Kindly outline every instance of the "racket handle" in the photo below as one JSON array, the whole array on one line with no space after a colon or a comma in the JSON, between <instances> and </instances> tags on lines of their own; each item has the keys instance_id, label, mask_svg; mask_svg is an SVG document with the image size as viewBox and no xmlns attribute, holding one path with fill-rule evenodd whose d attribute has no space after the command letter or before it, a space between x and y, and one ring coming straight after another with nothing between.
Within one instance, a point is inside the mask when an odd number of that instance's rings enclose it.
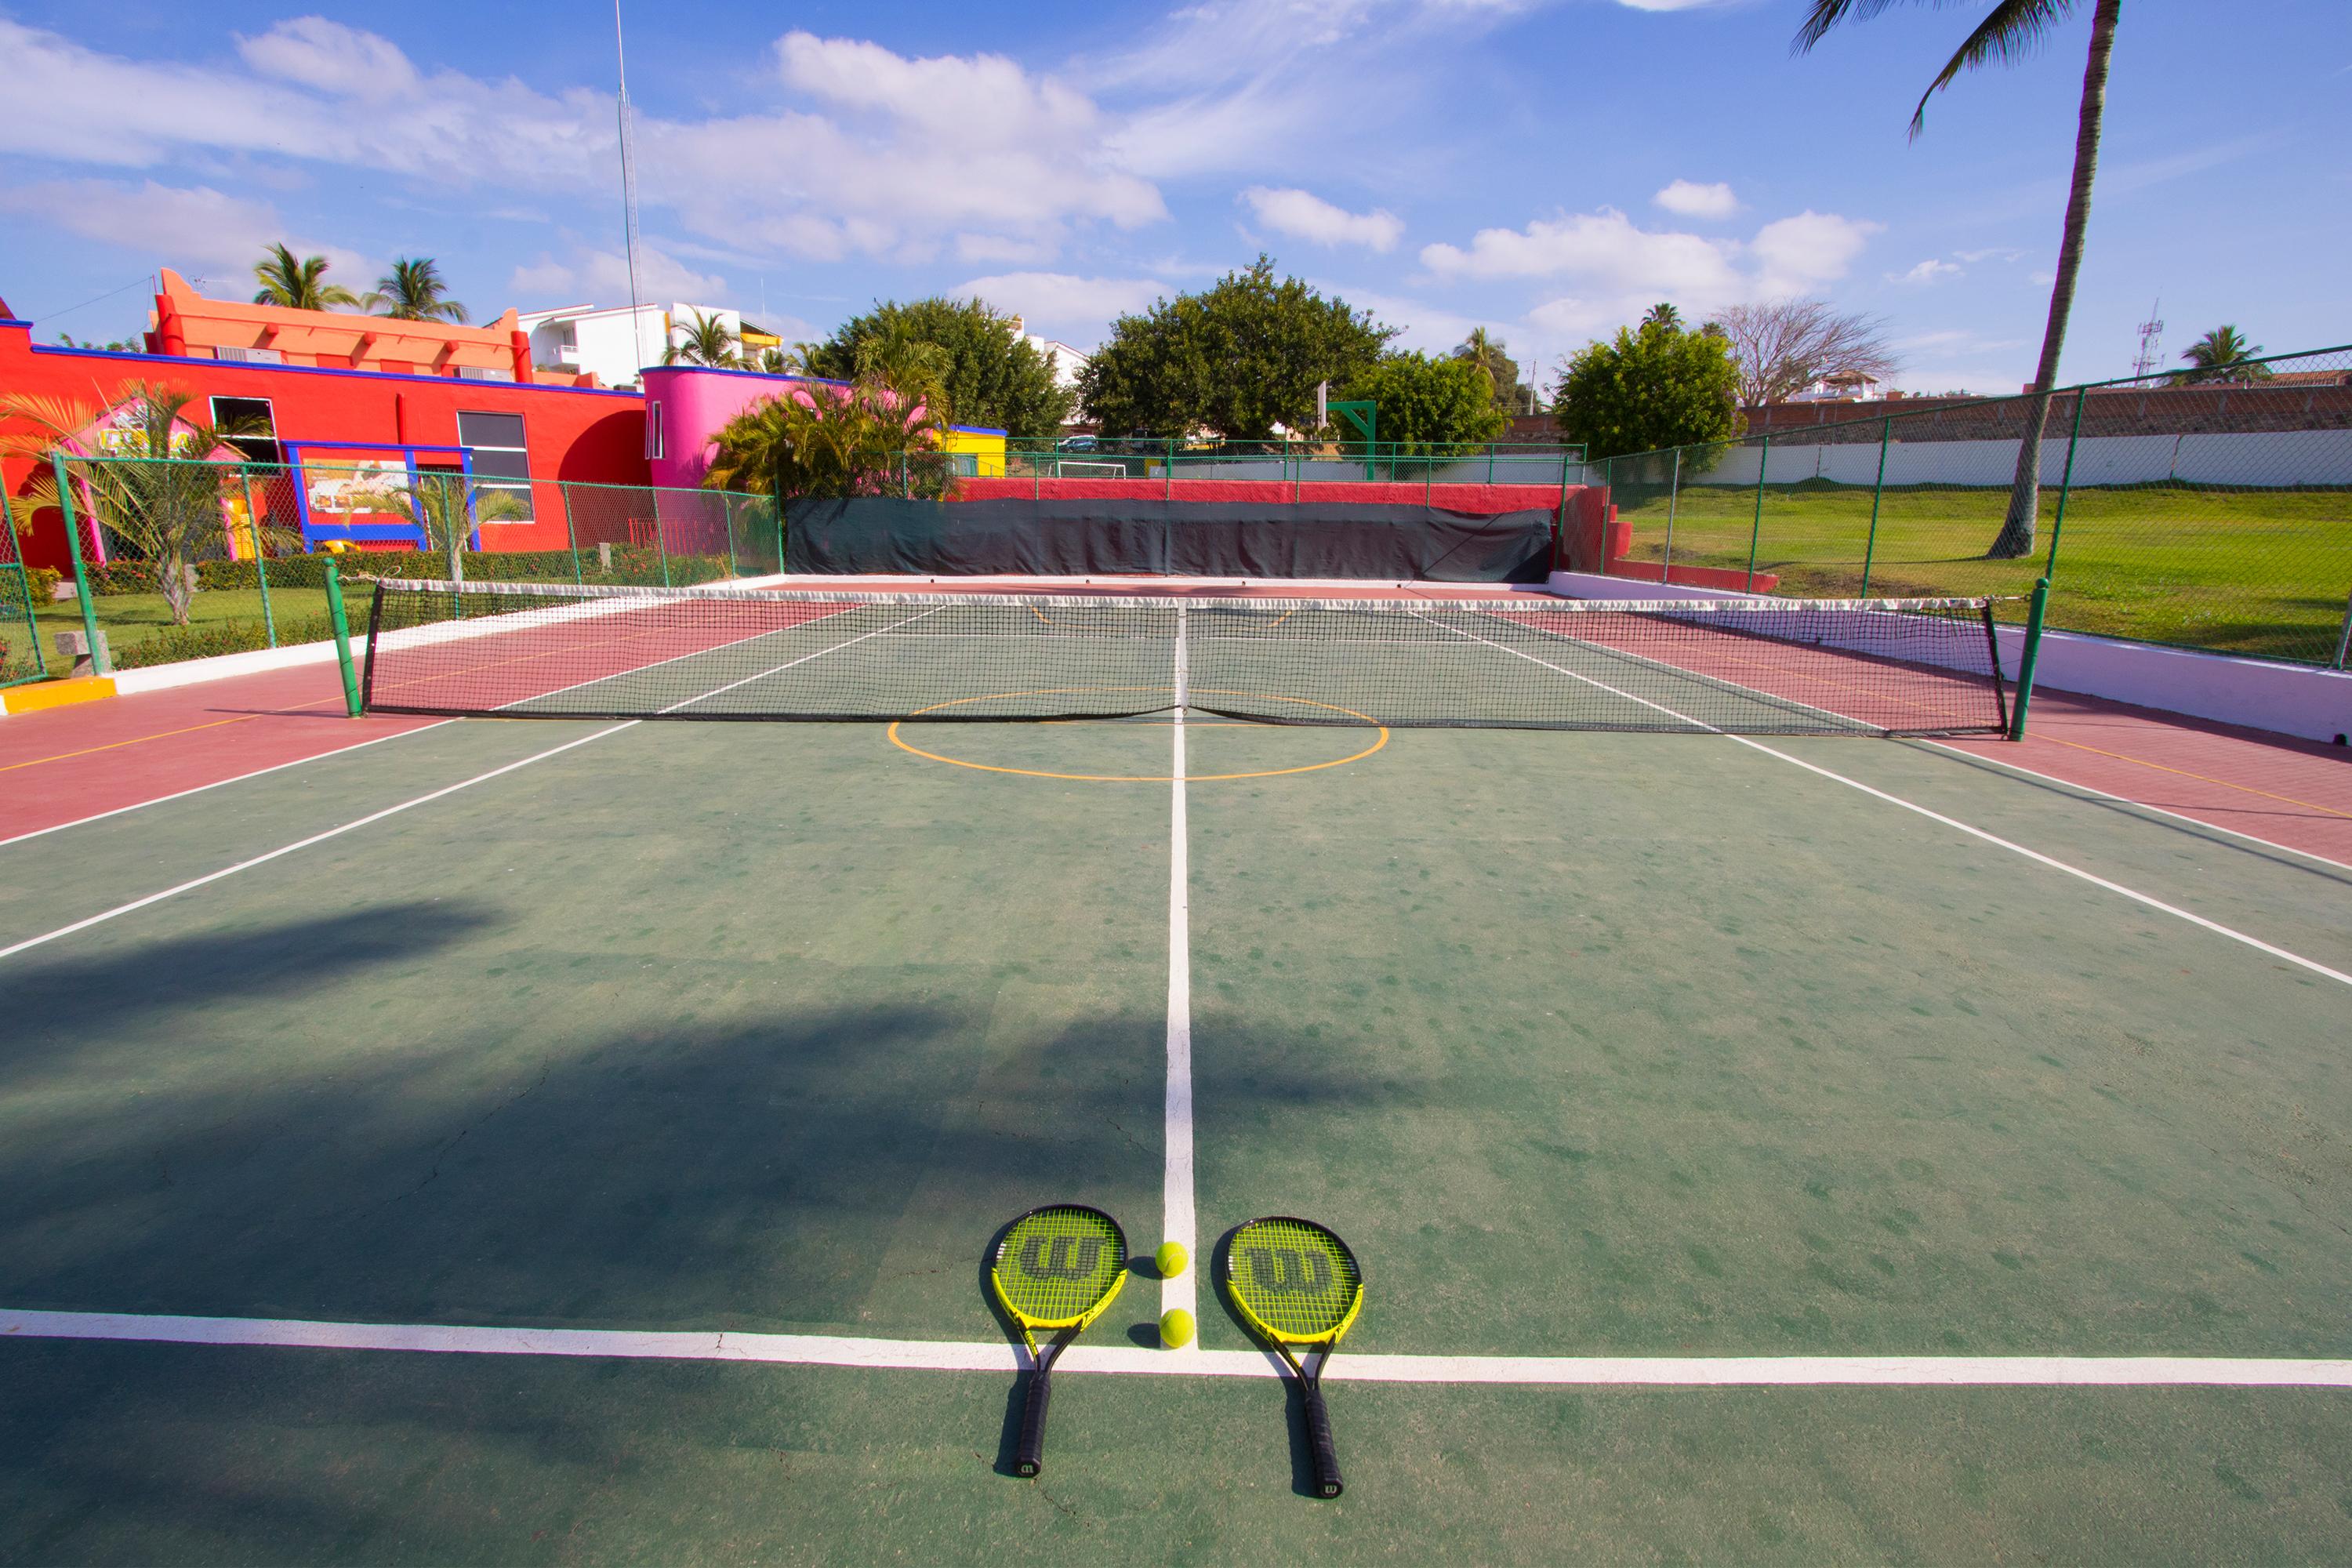
<instances>
[{"instance_id":1,"label":"racket handle","mask_svg":"<svg viewBox=\"0 0 2352 1568\"><path fill-rule=\"evenodd\" d=\"M1327 1408L1318 1383L1307 1383L1303 1384L1305 1415L1318 1496L1327 1499L1339 1498L1343 1490L1343 1483L1338 1461Z\"/></svg>"},{"instance_id":2,"label":"racket handle","mask_svg":"<svg viewBox=\"0 0 2352 1568\"><path fill-rule=\"evenodd\" d=\"M1016 1473L1023 1478L1034 1478L1041 1472L1045 1426L1050 1394L1049 1373L1040 1369L1033 1373L1026 1397L1015 1463Z\"/></svg>"}]
</instances>

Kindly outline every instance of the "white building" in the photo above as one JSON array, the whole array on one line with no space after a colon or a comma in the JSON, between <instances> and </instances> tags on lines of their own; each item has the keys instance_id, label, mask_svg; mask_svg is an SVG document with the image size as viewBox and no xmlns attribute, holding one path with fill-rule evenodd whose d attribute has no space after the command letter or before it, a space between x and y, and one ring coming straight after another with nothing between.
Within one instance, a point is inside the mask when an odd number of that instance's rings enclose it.
<instances>
[{"instance_id":1,"label":"white building","mask_svg":"<svg viewBox=\"0 0 2352 1568\"><path fill-rule=\"evenodd\" d=\"M1884 384L1878 378L1856 372L1838 372L1818 378L1808 386L1789 395L1788 402L1873 401L1884 395Z\"/></svg>"},{"instance_id":2,"label":"white building","mask_svg":"<svg viewBox=\"0 0 2352 1568\"><path fill-rule=\"evenodd\" d=\"M1056 385L1075 391L1081 374L1090 362L1090 355L1066 342L1026 332L1024 319L1016 316L1013 321L1013 331L1041 354L1050 356L1053 362Z\"/></svg>"},{"instance_id":3,"label":"white building","mask_svg":"<svg viewBox=\"0 0 2352 1568\"><path fill-rule=\"evenodd\" d=\"M576 373L589 372L606 386L635 388L642 365L660 363L665 349L685 343L698 314L719 321L739 344L737 352L754 361L763 349L780 346L778 339L731 308L681 303L601 309L584 304L517 314L517 326L530 337L532 363Z\"/></svg>"}]
</instances>

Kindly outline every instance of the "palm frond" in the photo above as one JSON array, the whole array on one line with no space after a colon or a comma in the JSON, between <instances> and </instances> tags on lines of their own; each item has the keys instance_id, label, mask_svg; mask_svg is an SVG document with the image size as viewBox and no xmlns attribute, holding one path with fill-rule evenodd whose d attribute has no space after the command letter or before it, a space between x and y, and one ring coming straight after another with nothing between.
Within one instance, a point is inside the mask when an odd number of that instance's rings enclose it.
<instances>
[{"instance_id":1,"label":"palm frond","mask_svg":"<svg viewBox=\"0 0 2352 1568\"><path fill-rule=\"evenodd\" d=\"M2073 13L2077 0L2000 0L1933 79L1916 108L1908 133L1915 141L1924 131L1925 110L1929 100L1964 71L1990 63L2012 64L2033 55L2043 44L2052 31ZM1876 0L1883 6L1889 0Z\"/></svg>"}]
</instances>

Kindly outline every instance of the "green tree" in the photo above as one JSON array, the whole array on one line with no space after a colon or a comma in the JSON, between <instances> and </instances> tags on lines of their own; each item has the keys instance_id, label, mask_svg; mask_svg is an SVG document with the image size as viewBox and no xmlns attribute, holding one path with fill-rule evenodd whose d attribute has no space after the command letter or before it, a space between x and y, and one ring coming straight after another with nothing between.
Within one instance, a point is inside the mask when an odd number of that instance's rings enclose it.
<instances>
[{"instance_id":1,"label":"green tree","mask_svg":"<svg viewBox=\"0 0 2352 1568\"><path fill-rule=\"evenodd\" d=\"M691 310L692 322L682 341L666 345L661 362L666 365L681 363L717 368L739 368L740 363L738 341L722 319L715 315L707 315L699 310Z\"/></svg>"},{"instance_id":2,"label":"green tree","mask_svg":"<svg viewBox=\"0 0 2352 1568\"><path fill-rule=\"evenodd\" d=\"M431 258L395 258L389 273L379 279L375 289L361 298L360 304L373 313L400 320L466 322L469 318L466 306L446 297L448 288Z\"/></svg>"},{"instance_id":3,"label":"green tree","mask_svg":"<svg viewBox=\"0 0 2352 1568\"><path fill-rule=\"evenodd\" d=\"M297 258L283 242L273 244L251 270L258 286L253 303L320 311L338 306L357 306L360 301L346 287L323 281L331 264L320 255Z\"/></svg>"},{"instance_id":4,"label":"green tree","mask_svg":"<svg viewBox=\"0 0 2352 1568\"><path fill-rule=\"evenodd\" d=\"M1435 358L1415 352L1386 354L1372 368L1346 384L1342 395L1350 400L1370 400L1378 405L1378 437L1384 449L1392 445L1401 455L1421 454L1455 445L1483 443L1496 439L1506 429L1507 418L1495 399L1488 372L1472 360L1452 357Z\"/></svg>"},{"instance_id":5,"label":"green tree","mask_svg":"<svg viewBox=\"0 0 2352 1568\"><path fill-rule=\"evenodd\" d=\"M1534 392L1521 382L1518 364L1507 352L1507 345L1482 326L1473 329L1465 341L1451 352L1451 358L1475 363L1486 374L1492 387L1495 404L1506 416L1529 410Z\"/></svg>"},{"instance_id":6,"label":"green tree","mask_svg":"<svg viewBox=\"0 0 2352 1568\"><path fill-rule=\"evenodd\" d=\"M2270 379L2273 372L2257 359L2263 352L2261 345L2251 344L2233 325L2225 324L2205 333L2180 356L2194 368L2175 377L2179 384L2241 383Z\"/></svg>"},{"instance_id":7,"label":"green tree","mask_svg":"<svg viewBox=\"0 0 2352 1568\"><path fill-rule=\"evenodd\" d=\"M887 301L843 323L824 344L815 346L806 361L813 374L852 380L878 353L883 363L903 359L907 345L929 345L940 351L940 394L956 421L1003 429L1014 437L1050 437L1057 435L1074 409L1076 395L1056 383L1055 360L1028 342L1016 329L1015 320L984 302L933 297L910 302Z\"/></svg>"},{"instance_id":8,"label":"green tree","mask_svg":"<svg viewBox=\"0 0 2352 1568\"><path fill-rule=\"evenodd\" d=\"M709 488L793 499L894 495L916 499L943 499L954 488L953 466L942 447L948 423L940 411L909 384L892 384L894 374L914 383L931 373L918 361L896 372L880 367L877 356L868 355L868 368L846 386L803 383L747 407L718 432L714 459L702 482Z\"/></svg>"},{"instance_id":9,"label":"green tree","mask_svg":"<svg viewBox=\"0 0 2352 1568\"><path fill-rule=\"evenodd\" d=\"M1643 328L1660 327L1680 331L1683 326L1683 320L1677 308L1670 302L1661 302L1652 305L1640 322Z\"/></svg>"},{"instance_id":10,"label":"green tree","mask_svg":"<svg viewBox=\"0 0 2352 1568\"><path fill-rule=\"evenodd\" d=\"M1083 374L1079 398L1087 414L1107 436L1155 435L1181 437L1200 430L1243 441L1267 439L1277 423L1295 430L1311 426L1318 384L1345 384L1370 370L1395 331L1338 299L1327 299L1293 277L1276 280L1273 261L1263 253L1247 270L1228 274L1207 291L1160 301L1146 314L1121 316Z\"/></svg>"},{"instance_id":11,"label":"green tree","mask_svg":"<svg viewBox=\"0 0 2352 1568\"><path fill-rule=\"evenodd\" d=\"M2031 389L2035 396L2021 444L2004 525L1987 553L1989 558L2011 560L2033 552L2039 501L2040 451L2082 257L2098 155L2107 79L2120 0L2094 0L2088 56L2079 106L2073 170L2058 259L2036 374ZM1998 0L1931 82L1916 109L1909 132L1915 140L1923 131L1926 102L1967 70L1990 63L2011 63L2034 54L2075 11L2078 0ZM1812 0L1809 17L1796 37L1797 52L1808 51L1849 16L1864 19L1888 8L1895 0Z\"/></svg>"},{"instance_id":12,"label":"green tree","mask_svg":"<svg viewBox=\"0 0 2352 1568\"><path fill-rule=\"evenodd\" d=\"M1591 342L1566 364L1555 395L1555 421L1567 440L1585 445L1589 460L1667 447L1719 441L1738 434L1745 425L1738 405L1739 375L1727 339L1713 333L1646 323L1638 331L1621 328L1612 342Z\"/></svg>"}]
</instances>

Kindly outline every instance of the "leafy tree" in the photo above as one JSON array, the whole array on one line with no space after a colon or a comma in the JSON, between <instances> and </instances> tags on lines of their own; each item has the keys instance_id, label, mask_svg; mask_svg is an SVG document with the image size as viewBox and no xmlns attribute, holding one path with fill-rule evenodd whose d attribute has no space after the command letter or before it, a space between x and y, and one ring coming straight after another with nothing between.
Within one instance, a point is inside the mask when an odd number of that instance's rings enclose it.
<instances>
[{"instance_id":1,"label":"leafy tree","mask_svg":"<svg viewBox=\"0 0 2352 1568\"><path fill-rule=\"evenodd\" d=\"M792 499L893 495L916 499L942 499L953 489L954 471L942 447L948 423L939 409L906 385L892 384L890 371L870 368L846 386L803 384L747 407L718 432L716 455L703 482L708 488ZM929 374L918 365L910 374Z\"/></svg>"},{"instance_id":2,"label":"leafy tree","mask_svg":"<svg viewBox=\"0 0 2352 1568\"><path fill-rule=\"evenodd\" d=\"M1276 280L1272 259L1262 254L1247 270L1227 274L1207 291L1160 301L1145 314L1121 316L1081 377L1081 405L1106 435L1184 436L1203 430L1233 439L1266 440L1277 423L1297 430L1311 424L1318 384L1345 384L1370 372L1395 331L1339 300L1325 298L1293 277Z\"/></svg>"},{"instance_id":3,"label":"leafy tree","mask_svg":"<svg viewBox=\"0 0 2352 1568\"><path fill-rule=\"evenodd\" d=\"M145 352L143 342L129 340L117 340L101 342L90 340L76 341L68 332L59 331L58 342L64 347L110 352L132 353Z\"/></svg>"},{"instance_id":4,"label":"leafy tree","mask_svg":"<svg viewBox=\"0 0 2352 1568\"><path fill-rule=\"evenodd\" d=\"M1371 400L1378 405L1378 435L1383 448L1393 443L1400 455L1413 455L1453 445L1491 442L1506 429L1507 419L1496 402L1487 371L1470 359L1452 357L1435 358L1415 352L1391 353L1344 386L1345 398Z\"/></svg>"},{"instance_id":5,"label":"leafy tree","mask_svg":"<svg viewBox=\"0 0 2352 1568\"><path fill-rule=\"evenodd\" d=\"M446 298L447 289L433 258L394 259L391 272L379 279L375 289L361 298L360 304L372 312L395 319L415 321L445 321L462 323L470 319L463 304Z\"/></svg>"},{"instance_id":6,"label":"leafy tree","mask_svg":"<svg viewBox=\"0 0 2352 1568\"><path fill-rule=\"evenodd\" d=\"M909 302L887 301L843 323L824 344L813 346L806 362L811 374L840 379L854 379L867 363L904 363L909 345L928 345L940 352L936 366L940 398L960 422L1003 429L1015 437L1052 437L1068 419L1076 399L1056 382L1054 356L1041 353L1017 331L1014 319L979 300L954 300L935 297Z\"/></svg>"},{"instance_id":7,"label":"leafy tree","mask_svg":"<svg viewBox=\"0 0 2352 1568\"><path fill-rule=\"evenodd\" d=\"M1531 410L1534 391L1519 380L1519 365L1507 353L1507 345L1482 326L1474 329L1464 342L1451 352L1451 357L1475 364L1486 374L1492 387L1495 404L1507 415Z\"/></svg>"},{"instance_id":8,"label":"leafy tree","mask_svg":"<svg viewBox=\"0 0 2352 1568\"><path fill-rule=\"evenodd\" d=\"M2270 379L2273 372L2257 359L2263 352L2262 346L2249 343L2233 325L2226 324L2208 331L2180 356L2194 367L2174 378L2181 384L2252 382Z\"/></svg>"},{"instance_id":9,"label":"leafy tree","mask_svg":"<svg viewBox=\"0 0 2352 1568\"><path fill-rule=\"evenodd\" d=\"M2039 363L2032 388L2034 398L2018 455L2009 505L2001 531L1987 552L1990 559L2012 559L2032 553L2039 501L2040 450L2082 258L2100 143L2106 85L2120 0L2094 0L2088 56L2078 112L2074 165L2057 264ZM1923 132L1926 101L1968 69L1991 63L2011 63L2034 54L2074 12L2078 0L1998 0L1931 82L1916 109L1909 132L1914 139ZM1847 16L1869 17L1889 7L1895 0L1811 0L1811 11L1794 43L1799 53L1810 50Z\"/></svg>"},{"instance_id":10,"label":"leafy tree","mask_svg":"<svg viewBox=\"0 0 2352 1568\"><path fill-rule=\"evenodd\" d=\"M685 330L684 341L668 344L663 352L663 364L683 363L716 368L740 368L739 342L721 318L692 310L692 325Z\"/></svg>"},{"instance_id":11,"label":"leafy tree","mask_svg":"<svg viewBox=\"0 0 2352 1568\"><path fill-rule=\"evenodd\" d=\"M287 245L281 242L270 246L263 259L253 266L253 275L259 287L253 298L254 303L321 311L336 306L357 306L361 301L346 287L323 281L331 264L320 255L297 258Z\"/></svg>"},{"instance_id":12,"label":"leafy tree","mask_svg":"<svg viewBox=\"0 0 2352 1568\"><path fill-rule=\"evenodd\" d=\"M119 458L174 458L178 461L124 460L68 462L68 476L79 506L131 555L152 564L160 594L175 625L188 625L193 605L195 562L215 556L226 542L226 501L244 470L238 463L204 461L225 446L224 431L186 417L197 395L184 388L132 382L119 386L102 408L68 398L22 394L0 395L0 423L15 426L0 438L0 453L38 458L57 449L74 456L70 442L110 412L108 457ZM36 469L24 498L33 510L62 506L54 472L45 466ZM259 534L268 546L282 549L299 536L267 527Z\"/></svg>"},{"instance_id":13,"label":"leafy tree","mask_svg":"<svg viewBox=\"0 0 2352 1568\"><path fill-rule=\"evenodd\" d=\"M1729 307L1702 331L1717 331L1729 341L1740 374L1740 401L1747 406L1781 401L1825 375L1852 374L1884 381L1900 363L1885 339L1883 321L1866 315L1840 312L1821 300L1791 298Z\"/></svg>"},{"instance_id":14,"label":"leafy tree","mask_svg":"<svg viewBox=\"0 0 2352 1568\"><path fill-rule=\"evenodd\" d=\"M1566 439L1586 446L1588 459L1723 440L1745 428L1738 405L1738 372L1725 337L1646 323L1638 331L1621 328L1612 342L1591 342L1566 364L1555 395L1555 421Z\"/></svg>"}]
</instances>

